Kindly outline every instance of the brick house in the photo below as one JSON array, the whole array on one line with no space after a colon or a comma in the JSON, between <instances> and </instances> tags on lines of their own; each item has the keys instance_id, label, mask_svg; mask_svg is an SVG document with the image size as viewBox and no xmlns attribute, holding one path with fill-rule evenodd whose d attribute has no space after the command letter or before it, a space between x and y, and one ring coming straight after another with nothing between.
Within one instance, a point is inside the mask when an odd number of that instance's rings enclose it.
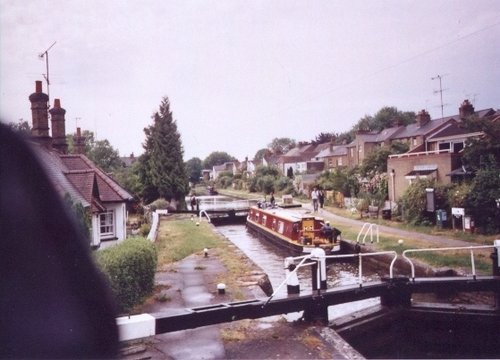
<instances>
[{"instance_id":1,"label":"brick house","mask_svg":"<svg viewBox=\"0 0 500 360\"><path fill-rule=\"evenodd\" d=\"M389 201L396 201L400 198L413 181L420 178L432 178L443 184L451 183L453 173L462 168L462 153L467 139L481 136L481 132L470 133L459 127L460 120L471 115L491 120L498 115L498 111L487 109L476 112L468 100L464 100L459 109L459 114L431 121L425 111L420 112L417 118L417 123L408 126L391 140L406 142L410 145L410 151L404 154L393 155L389 156L387 165L389 184Z\"/></svg>"},{"instance_id":2,"label":"brick house","mask_svg":"<svg viewBox=\"0 0 500 360\"><path fill-rule=\"evenodd\" d=\"M42 81L36 81L36 92L30 95L32 114L32 134L30 143L54 187L61 197L69 196L74 203L80 203L91 217L90 244L92 248L106 247L126 238L126 222L127 218L126 203L134 198L110 177L100 169L82 153L83 147L83 142L78 128L75 143L75 149L80 153L68 155L65 128L65 109L61 108L60 99L55 99L53 108L47 111L48 95L42 92ZM52 136L49 135L48 112L50 112L51 120Z\"/></svg>"}]
</instances>

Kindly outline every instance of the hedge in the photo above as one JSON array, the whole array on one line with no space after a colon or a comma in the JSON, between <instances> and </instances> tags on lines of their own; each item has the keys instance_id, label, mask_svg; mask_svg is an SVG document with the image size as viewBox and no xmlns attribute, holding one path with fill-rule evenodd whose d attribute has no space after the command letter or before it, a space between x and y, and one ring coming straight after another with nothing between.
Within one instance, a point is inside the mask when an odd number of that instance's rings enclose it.
<instances>
[{"instance_id":1,"label":"hedge","mask_svg":"<svg viewBox=\"0 0 500 360\"><path fill-rule=\"evenodd\" d=\"M130 238L115 246L102 250L96 252L96 260L98 265L109 280L110 285L118 303L121 312L127 312L134 306L140 303L152 292L154 285L154 279L157 263L157 254L154 245L146 239L142 238Z\"/></svg>"}]
</instances>

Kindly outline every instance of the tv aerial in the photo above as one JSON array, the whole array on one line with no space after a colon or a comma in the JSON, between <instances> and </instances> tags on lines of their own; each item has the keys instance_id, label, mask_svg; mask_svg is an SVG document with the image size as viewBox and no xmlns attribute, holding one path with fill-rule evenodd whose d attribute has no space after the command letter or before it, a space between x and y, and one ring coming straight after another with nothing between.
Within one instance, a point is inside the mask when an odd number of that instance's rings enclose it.
<instances>
[{"instance_id":1,"label":"tv aerial","mask_svg":"<svg viewBox=\"0 0 500 360\"><path fill-rule=\"evenodd\" d=\"M40 59L44 59L45 57L46 67L46 74L42 74L44 77L46 81L47 85L47 94L49 98L49 108L50 106L50 93L49 89L50 85L49 68L49 51L56 43L56 41L53 41L55 42L46 49L46 50L39 54L39 57Z\"/></svg>"}]
</instances>

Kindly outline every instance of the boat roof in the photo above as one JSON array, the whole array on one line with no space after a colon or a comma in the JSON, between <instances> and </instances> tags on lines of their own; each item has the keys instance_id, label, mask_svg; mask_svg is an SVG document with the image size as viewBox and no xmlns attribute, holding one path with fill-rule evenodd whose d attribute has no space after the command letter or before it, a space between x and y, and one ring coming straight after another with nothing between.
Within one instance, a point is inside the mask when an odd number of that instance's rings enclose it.
<instances>
[{"instance_id":1,"label":"boat roof","mask_svg":"<svg viewBox=\"0 0 500 360\"><path fill-rule=\"evenodd\" d=\"M284 219L288 221L295 222L301 221L308 218L312 218L319 219L315 215L311 214L304 214L294 210L285 209L277 207L273 208L269 208L263 209L256 206L251 206L262 213Z\"/></svg>"}]
</instances>

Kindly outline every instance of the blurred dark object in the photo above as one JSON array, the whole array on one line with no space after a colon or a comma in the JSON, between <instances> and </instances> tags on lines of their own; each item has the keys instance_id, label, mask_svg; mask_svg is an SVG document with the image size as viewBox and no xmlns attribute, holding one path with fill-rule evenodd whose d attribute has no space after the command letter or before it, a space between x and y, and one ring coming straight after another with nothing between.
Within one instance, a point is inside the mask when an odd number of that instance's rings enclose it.
<instances>
[{"instance_id":1,"label":"blurred dark object","mask_svg":"<svg viewBox=\"0 0 500 360\"><path fill-rule=\"evenodd\" d=\"M95 358L116 357L118 347L118 336L115 317L115 310L110 291L93 263L88 243L83 234L79 232L75 220L53 188L29 146L5 125L0 124L0 239L1 243L0 258L0 358Z\"/></svg>"}]
</instances>

